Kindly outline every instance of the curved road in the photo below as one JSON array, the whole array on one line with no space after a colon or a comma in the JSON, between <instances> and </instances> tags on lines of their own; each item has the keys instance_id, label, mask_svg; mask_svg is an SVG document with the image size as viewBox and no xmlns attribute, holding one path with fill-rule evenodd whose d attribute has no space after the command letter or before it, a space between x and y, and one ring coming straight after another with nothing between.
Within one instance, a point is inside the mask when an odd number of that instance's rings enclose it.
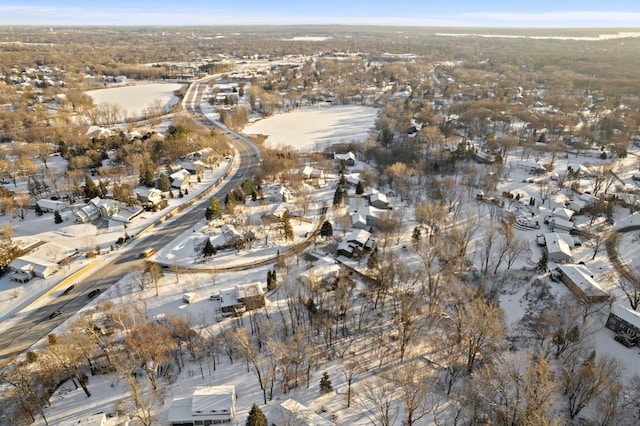
<instances>
[{"instance_id":1,"label":"curved road","mask_svg":"<svg viewBox=\"0 0 640 426\"><path fill-rule=\"evenodd\" d=\"M144 260L137 257L139 252L148 248L159 249L167 245L204 217L203 205L209 197L170 219L162 226L137 239L134 248L124 251L122 255L111 258L87 277L81 278L75 285L75 290L67 295L61 294L64 290L47 305L24 313L21 319L0 334L0 367L4 365L31 346L73 315L90 301L88 294L92 289L99 288L104 291L127 274L142 266ZM223 181L212 194L221 196L240 184L246 177L251 175L260 162L259 149L247 138L220 125L207 121L209 125L213 124L220 129L228 133L228 140L236 149L240 158L238 172ZM191 86L184 102L190 105L189 111L204 118L199 106L202 94L201 86L208 81L200 80ZM192 90L196 93L196 109L191 99L186 98ZM63 313L59 316L50 320L50 315L58 309Z\"/></svg>"}]
</instances>

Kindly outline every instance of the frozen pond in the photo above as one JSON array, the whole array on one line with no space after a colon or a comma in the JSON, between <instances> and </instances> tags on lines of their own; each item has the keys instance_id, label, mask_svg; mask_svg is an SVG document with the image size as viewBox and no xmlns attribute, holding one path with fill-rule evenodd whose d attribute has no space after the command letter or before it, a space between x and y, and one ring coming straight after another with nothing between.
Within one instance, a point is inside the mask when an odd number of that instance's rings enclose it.
<instances>
[{"instance_id":1,"label":"frozen pond","mask_svg":"<svg viewBox=\"0 0 640 426\"><path fill-rule=\"evenodd\" d=\"M174 95L174 91L180 89L183 85L175 83L151 83L147 84L140 84L88 91L85 93L93 98L95 104L106 103L118 104L128 116L143 117L144 110L148 109L155 100L159 100L167 112L174 105L178 103L179 98Z\"/></svg>"},{"instance_id":2,"label":"frozen pond","mask_svg":"<svg viewBox=\"0 0 640 426\"><path fill-rule=\"evenodd\" d=\"M362 142L369 136L374 127L378 109L370 107L358 106L337 106L308 109L301 109L286 113L276 115L255 122L245 127L242 133L268 135L266 142L267 146L273 148L283 145L293 146L299 150L310 151L319 150L332 143L357 141Z\"/></svg>"}]
</instances>

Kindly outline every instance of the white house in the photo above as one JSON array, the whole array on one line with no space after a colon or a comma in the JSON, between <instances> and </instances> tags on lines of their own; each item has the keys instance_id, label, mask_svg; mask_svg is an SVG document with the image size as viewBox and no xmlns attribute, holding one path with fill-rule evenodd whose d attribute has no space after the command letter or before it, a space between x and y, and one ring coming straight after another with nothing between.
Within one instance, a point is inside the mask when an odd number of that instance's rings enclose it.
<instances>
[{"instance_id":1,"label":"white house","mask_svg":"<svg viewBox=\"0 0 640 426\"><path fill-rule=\"evenodd\" d=\"M124 416L108 417L104 412L100 412L78 420L76 419L60 424L63 426L129 426L130 420L128 416Z\"/></svg>"},{"instance_id":2,"label":"white house","mask_svg":"<svg viewBox=\"0 0 640 426\"><path fill-rule=\"evenodd\" d=\"M568 221L570 221L573 216L574 212L574 211L564 208L554 208L551 213L551 217L559 218Z\"/></svg>"},{"instance_id":3,"label":"white house","mask_svg":"<svg viewBox=\"0 0 640 426\"><path fill-rule=\"evenodd\" d=\"M103 199L96 197L91 199L87 205L74 213L76 222L83 223L87 223L99 218L100 217L109 218L119 212L119 205L117 201L108 199Z\"/></svg>"},{"instance_id":4,"label":"white house","mask_svg":"<svg viewBox=\"0 0 640 426\"><path fill-rule=\"evenodd\" d=\"M304 405L303 405L292 399L288 399L280 404L270 418L270 421L273 426L289 426L293 425L298 426L334 426L333 422L322 417Z\"/></svg>"},{"instance_id":5,"label":"white house","mask_svg":"<svg viewBox=\"0 0 640 426\"><path fill-rule=\"evenodd\" d=\"M334 159L340 161L344 161L347 166L353 166L355 163L356 158L354 153L350 151L349 152L342 154L334 154Z\"/></svg>"},{"instance_id":6,"label":"white house","mask_svg":"<svg viewBox=\"0 0 640 426\"><path fill-rule=\"evenodd\" d=\"M387 209L391 208L390 202L385 194L376 191L369 194L369 202L371 206L381 209Z\"/></svg>"},{"instance_id":7,"label":"white house","mask_svg":"<svg viewBox=\"0 0 640 426\"><path fill-rule=\"evenodd\" d=\"M46 278L58 271L58 264L50 262L27 255L14 259L8 266L11 271L18 277L26 278L26 274L42 278Z\"/></svg>"},{"instance_id":8,"label":"white house","mask_svg":"<svg viewBox=\"0 0 640 426\"><path fill-rule=\"evenodd\" d=\"M235 386L229 385L227 386L200 386L195 389L192 397L180 398L174 399L170 407L168 415L168 421L171 426L203 425L229 423L234 419L236 406L236 401Z\"/></svg>"},{"instance_id":9,"label":"white house","mask_svg":"<svg viewBox=\"0 0 640 426\"><path fill-rule=\"evenodd\" d=\"M549 223L549 226L552 231L556 231L557 230L569 232L574 229L574 223L570 221L559 218L552 218Z\"/></svg>"},{"instance_id":10,"label":"white house","mask_svg":"<svg viewBox=\"0 0 640 426\"><path fill-rule=\"evenodd\" d=\"M547 253L547 260L558 263L570 262L572 258L571 248L573 245L573 240L571 236L567 234L562 234L553 232L545 234L545 245Z\"/></svg>"},{"instance_id":11,"label":"white house","mask_svg":"<svg viewBox=\"0 0 640 426\"><path fill-rule=\"evenodd\" d=\"M42 211L47 212L60 212L67 208L68 204L66 201L60 200L41 199L36 201L36 203Z\"/></svg>"},{"instance_id":12,"label":"white house","mask_svg":"<svg viewBox=\"0 0 640 426\"><path fill-rule=\"evenodd\" d=\"M171 187L183 190L187 189L190 183L190 177L191 173L187 170L181 169L169 175L171 182Z\"/></svg>"},{"instance_id":13,"label":"white house","mask_svg":"<svg viewBox=\"0 0 640 426\"><path fill-rule=\"evenodd\" d=\"M144 187L136 191L136 198L142 203L146 203L154 205L159 204L162 200L162 190L155 188L145 188Z\"/></svg>"},{"instance_id":14,"label":"white house","mask_svg":"<svg viewBox=\"0 0 640 426\"><path fill-rule=\"evenodd\" d=\"M270 187L266 188L263 188L263 194L269 201L278 202L288 202L293 198L292 193L288 188L282 185L279 185Z\"/></svg>"}]
</instances>

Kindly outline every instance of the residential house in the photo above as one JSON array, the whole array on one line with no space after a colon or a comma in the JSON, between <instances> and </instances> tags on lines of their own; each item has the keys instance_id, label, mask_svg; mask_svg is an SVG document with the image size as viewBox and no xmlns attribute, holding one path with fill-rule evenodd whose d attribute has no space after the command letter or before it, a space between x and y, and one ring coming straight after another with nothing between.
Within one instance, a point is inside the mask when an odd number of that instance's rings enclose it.
<instances>
[{"instance_id":1,"label":"residential house","mask_svg":"<svg viewBox=\"0 0 640 426\"><path fill-rule=\"evenodd\" d=\"M230 224L224 224L219 228L221 232L214 236L209 238L212 246L219 250L224 250L229 249L236 248L245 244L246 240L245 235L236 230L234 226Z\"/></svg>"},{"instance_id":2,"label":"residential house","mask_svg":"<svg viewBox=\"0 0 640 426\"><path fill-rule=\"evenodd\" d=\"M91 199L88 204L77 211L74 214L76 222L83 223L88 223L101 217L105 218L109 218L119 212L119 205L117 201L109 199L103 199L96 197Z\"/></svg>"},{"instance_id":3,"label":"residential house","mask_svg":"<svg viewBox=\"0 0 640 426\"><path fill-rule=\"evenodd\" d=\"M81 223L88 223L94 221L100 217L100 210L93 205L89 204L83 207L79 210L74 213L75 221Z\"/></svg>"},{"instance_id":4,"label":"residential house","mask_svg":"<svg viewBox=\"0 0 640 426\"><path fill-rule=\"evenodd\" d=\"M608 293L600 287L600 285L594 280L593 275L585 265L578 265L568 264L566 265L560 265L555 269L559 274L559 278L570 290L578 299L590 303L606 301L610 297Z\"/></svg>"},{"instance_id":5,"label":"residential house","mask_svg":"<svg viewBox=\"0 0 640 426\"><path fill-rule=\"evenodd\" d=\"M228 423L232 422L235 416L236 402L235 386L231 385L223 386L200 386L195 389L191 397L181 398L174 399L170 407L168 415L168 423L173 426L189 426L219 424Z\"/></svg>"},{"instance_id":6,"label":"residential house","mask_svg":"<svg viewBox=\"0 0 640 426\"><path fill-rule=\"evenodd\" d=\"M41 199L36 201L36 203L41 210L45 212L60 212L68 207L68 202L61 200Z\"/></svg>"},{"instance_id":7,"label":"residential house","mask_svg":"<svg viewBox=\"0 0 640 426\"><path fill-rule=\"evenodd\" d=\"M191 173L185 169L181 169L169 175L169 178L171 182L171 187L179 189L182 191L188 189L190 182L190 177Z\"/></svg>"},{"instance_id":8,"label":"residential house","mask_svg":"<svg viewBox=\"0 0 640 426\"><path fill-rule=\"evenodd\" d=\"M15 281L19 281L23 282L27 281L32 277L46 278L58 271L58 265L55 263L36 258L28 255L15 258L8 266L10 270L13 274L12 279Z\"/></svg>"},{"instance_id":9,"label":"residential house","mask_svg":"<svg viewBox=\"0 0 640 426\"><path fill-rule=\"evenodd\" d=\"M573 222L559 218L552 218L549 222L549 227L551 231L555 231L559 230L560 231L571 232L574 228L575 224Z\"/></svg>"},{"instance_id":10,"label":"residential house","mask_svg":"<svg viewBox=\"0 0 640 426\"><path fill-rule=\"evenodd\" d=\"M534 162L518 161L516 164L518 168L525 170L530 173L533 174L541 174L546 172L547 171L545 167L541 164Z\"/></svg>"},{"instance_id":11,"label":"residential house","mask_svg":"<svg viewBox=\"0 0 640 426\"><path fill-rule=\"evenodd\" d=\"M206 166L206 164L200 160L196 160L192 161L186 161L181 163L182 168L186 170L191 174L194 175L198 175L203 173Z\"/></svg>"},{"instance_id":12,"label":"residential house","mask_svg":"<svg viewBox=\"0 0 640 426\"><path fill-rule=\"evenodd\" d=\"M297 277L301 284L310 288L315 283L321 283L324 285L328 285L332 281L336 280L341 270L341 266L332 258L330 258L318 265L313 267L302 273Z\"/></svg>"},{"instance_id":13,"label":"residential house","mask_svg":"<svg viewBox=\"0 0 640 426\"><path fill-rule=\"evenodd\" d=\"M363 229L354 229L349 235L345 237L338 247L337 250L338 255L344 256L350 258L355 256L359 256L366 251L370 251L374 248L375 244L374 240L371 238L371 234L367 231Z\"/></svg>"},{"instance_id":14,"label":"residential house","mask_svg":"<svg viewBox=\"0 0 640 426\"><path fill-rule=\"evenodd\" d=\"M220 290L220 296L221 308L223 315L241 315L247 310L253 310L265 306L264 293L260 283L256 282L236 286L229 288Z\"/></svg>"},{"instance_id":15,"label":"residential house","mask_svg":"<svg viewBox=\"0 0 640 426\"><path fill-rule=\"evenodd\" d=\"M573 239L570 235L553 232L544 235L545 247L548 261L559 263L571 262L572 258L572 253L571 248L574 244Z\"/></svg>"},{"instance_id":16,"label":"residential house","mask_svg":"<svg viewBox=\"0 0 640 426\"><path fill-rule=\"evenodd\" d=\"M373 190L368 196L369 204L374 207L380 209L393 209L386 195L380 192Z\"/></svg>"},{"instance_id":17,"label":"residential house","mask_svg":"<svg viewBox=\"0 0 640 426\"><path fill-rule=\"evenodd\" d=\"M162 191L156 188L145 188L143 187L136 191L136 198L143 204L155 205L159 204L162 200Z\"/></svg>"},{"instance_id":18,"label":"residential house","mask_svg":"<svg viewBox=\"0 0 640 426\"><path fill-rule=\"evenodd\" d=\"M128 416L122 416L108 417L104 412L100 412L78 420L75 419L71 421L61 423L62 426L129 426L130 420Z\"/></svg>"},{"instance_id":19,"label":"residential house","mask_svg":"<svg viewBox=\"0 0 640 426\"><path fill-rule=\"evenodd\" d=\"M270 201L275 202L287 202L291 201L293 197L292 192L288 188L283 185L277 185L271 187L265 188L264 187L262 191L265 198Z\"/></svg>"},{"instance_id":20,"label":"residential house","mask_svg":"<svg viewBox=\"0 0 640 426\"><path fill-rule=\"evenodd\" d=\"M354 153L350 151L344 154L334 154L334 159L345 163L345 165L350 167L355 165L355 162L356 158Z\"/></svg>"},{"instance_id":21,"label":"residential house","mask_svg":"<svg viewBox=\"0 0 640 426\"><path fill-rule=\"evenodd\" d=\"M625 306L619 305L612 305L610 313L605 326L618 334L624 334L631 337L635 337L640 336L640 312L631 309Z\"/></svg>"},{"instance_id":22,"label":"residential house","mask_svg":"<svg viewBox=\"0 0 640 426\"><path fill-rule=\"evenodd\" d=\"M304 405L303 405L292 399L288 399L280 404L281 405L272 411L276 411L270 416L272 426L289 426L293 425L298 426L332 426L336 423L322 417Z\"/></svg>"},{"instance_id":23,"label":"residential house","mask_svg":"<svg viewBox=\"0 0 640 426\"><path fill-rule=\"evenodd\" d=\"M550 219L553 218L559 218L566 221L570 221L573 217L574 211L564 208L556 208L552 210Z\"/></svg>"}]
</instances>

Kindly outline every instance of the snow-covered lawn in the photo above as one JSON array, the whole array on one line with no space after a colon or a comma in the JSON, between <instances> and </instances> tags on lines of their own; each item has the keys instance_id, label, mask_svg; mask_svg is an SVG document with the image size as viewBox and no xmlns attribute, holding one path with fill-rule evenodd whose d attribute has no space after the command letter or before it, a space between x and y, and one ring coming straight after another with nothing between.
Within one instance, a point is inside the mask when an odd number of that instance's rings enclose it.
<instances>
[{"instance_id":1,"label":"snow-covered lawn","mask_svg":"<svg viewBox=\"0 0 640 426\"><path fill-rule=\"evenodd\" d=\"M174 92L182 87L182 84L170 83L154 83L144 84L143 83L131 85L97 90L87 91L86 94L93 98L95 104L108 103L117 104L127 116L139 117L144 115L144 111L150 107L154 101L158 100L167 112L174 105L178 103L179 98L174 95Z\"/></svg>"},{"instance_id":2,"label":"snow-covered lawn","mask_svg":"<svg viewBox=\"0 0 640 426\"><path fill-rule=\"evenodd\" d=\"M360 106L334 106L331 107L304 108L281 114L277 114L265 119L259 120L245 127L242 133L269 135L266 143L268 147L276 148L282 145L292 146L299 150L310 151L319 151L332 143L357 141L362 142L369 137L373 129L378 112L375 108Z\"/></svg>"}]
</instances>

